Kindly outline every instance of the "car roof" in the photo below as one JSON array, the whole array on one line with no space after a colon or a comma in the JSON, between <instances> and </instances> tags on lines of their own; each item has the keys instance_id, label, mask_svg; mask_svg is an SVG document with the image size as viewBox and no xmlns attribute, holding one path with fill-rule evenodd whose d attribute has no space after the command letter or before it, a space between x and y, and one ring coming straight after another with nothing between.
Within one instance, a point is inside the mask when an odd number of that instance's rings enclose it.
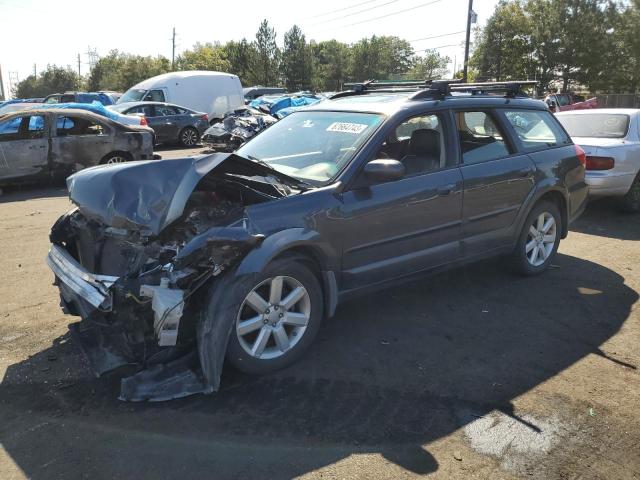
<instances>
[{"instance_id":1,"label":"car roof","mask_svg":"<svg viewBox=\"0 0 640 480\"><path fill-rule=\"evenodd\" d=\"M427 108L443 109L448 108L491 108L508 105L513 108L522 108L542 110L548 111L548 106L542 101L526 97L510 98L499 96L465 95L453 95L438 99L431 98L411 99L410 96L417 92L378 92L356 95L352 95L322 102L305 108L306 111L336 111L374 113L390 115L401 110L423 110Z\"/></svg>"},{"instance_id":2,"label":"car roof","mask_svg":"<svg viewBox=\"0 0 640 480\"><path fill-rule=\"evenodd\" d=\"M640 111L640 109L624 108L598 108L594 109L572 110L557 113L556 115L561 116L569 115L574 114L584 115L601 113L606 114L618 114L637 115Z\"/></svg>"},{"instance_id":3,"label":"car roof","mask_svg":"<svg viewBox=\"0 0 640 480\"><path fill-rule=\"evenodd\" d=\"M142 105L167 106L181 108L187 110L191 110L189 108L174 104L165 102L140 101L139 101L132 102L125 102L116 104L118 107L131 108Z\"/></svg>"},{"instance_id":4,"label":"car roof","mask_svg":"<svg viewBox=\"0 0 640 480\"><path fill-rule=\"evenodd\" d=\"M111 125L125 126L106 117L87 110L78 109L46 108L32 108L22 110L11 112L1 116L4 119L27 115L55 114L74 115L84 116L94 119L98 119Z\"/></svg>"}]
</instances>

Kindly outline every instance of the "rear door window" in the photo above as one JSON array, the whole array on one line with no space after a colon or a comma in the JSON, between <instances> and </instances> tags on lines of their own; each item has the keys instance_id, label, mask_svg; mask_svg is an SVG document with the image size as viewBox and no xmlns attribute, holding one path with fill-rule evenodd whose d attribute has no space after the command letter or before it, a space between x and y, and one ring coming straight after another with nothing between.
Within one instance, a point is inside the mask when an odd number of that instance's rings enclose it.
<instances>
[{"instance_id":1,"label":"rear door window","mask_svg":"<svg viewBox=\"0 0 640 480\"><path fill-rule=\"evenodd\" d=\"M511 154L504 135L493 118L488 112L480 111L457 111L455 116L463 162L465 164L474 164L505 157Z\"/></svg>"},{"instance_id":2,"label":"rear door window","mask_svg":"<svg viewBox=\"0 0 640 480\"><path fill-rule=\"evenodd\" d=\"M507 120L512 126L524 149L530 151L561 145L566 143L568 139L560 127L549 112L542 111L522 110L505 110L504 113Z\"/></svg>"},{"instance_id":3,"label":"rear door window","mask_svg":"<svg viewBox=\"0 0 640 480\"><path fill-rule=\"evenodd\" d=\"M69 116L62 117L58 117L56 124L57 136L70 136L93 135L101 135L106 134L106 127L100 123L92 120L79 117Z\"/></svg>"},{"instance_id":4,"label":"rear door window","mask_svg":"<svg viewBox=\"0 0 640 480\"><path fill-rule=\"evenodd\" d=\"M163 106L157 105L155 106L156 116L170 116L175 115L178 113L176 109L172 107L168 106Z\"/></svg>"}]
</instances>

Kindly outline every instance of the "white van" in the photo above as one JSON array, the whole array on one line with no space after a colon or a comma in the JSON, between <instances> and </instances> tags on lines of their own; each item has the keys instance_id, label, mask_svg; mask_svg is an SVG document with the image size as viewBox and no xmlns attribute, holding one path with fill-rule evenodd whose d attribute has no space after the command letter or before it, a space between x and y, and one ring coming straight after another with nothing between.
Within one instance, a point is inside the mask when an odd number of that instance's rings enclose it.
<instances>
[{"instance_id":1,"label":"white van","mask_svg":"<svg viewBox=\"0 0 640 480\"><path fill-rule=\"evenodd\" d=\"M118 104L128 102L144 101L167 102L208 114L210 121L223 118L224 114L244 105L243 90L238 76L222 72L206 71L181 71L162 74L145 80L132 87L118 100Z\"/></svg>"}]
</instances>

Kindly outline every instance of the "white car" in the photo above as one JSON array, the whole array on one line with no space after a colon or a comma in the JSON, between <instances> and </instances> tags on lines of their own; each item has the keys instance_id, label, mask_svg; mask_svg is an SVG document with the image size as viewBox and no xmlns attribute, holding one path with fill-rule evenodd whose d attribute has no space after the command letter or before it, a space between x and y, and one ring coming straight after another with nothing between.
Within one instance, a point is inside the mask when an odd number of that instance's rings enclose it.
<instances>
[{"instance_id":1,"label":"white car","mask_svg":"<svg viewBox=\"0 0 640 480\"><path fill-rule=\"evenodd\" d=\"M594 109L587 110L564 112L555 115L575 142L583 148L586 154L586 183L590 186L589 194L594 197L610 196L619 198L621 207L628 212L640 212L640 109Z\"/></svg>"}]
</instances>

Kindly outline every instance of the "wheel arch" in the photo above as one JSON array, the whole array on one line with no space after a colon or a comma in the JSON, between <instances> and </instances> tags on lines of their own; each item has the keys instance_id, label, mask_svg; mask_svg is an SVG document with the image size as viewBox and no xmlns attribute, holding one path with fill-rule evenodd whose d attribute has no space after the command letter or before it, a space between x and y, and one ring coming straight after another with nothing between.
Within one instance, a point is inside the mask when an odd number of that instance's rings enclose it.
<instances>
[{"instance_id":1,"label":"wheel arch","mask_svg":"<svg viewBox=\"0 0 640 480\"><path fill-rule=\"evenodd\" d=\"M114 150L103 156L100 161L100 164L105 164L107 160L113 156L118 155L125 157L128 161L132 161L133 157L131 153L127 151L121 150Z\"/></svg>"},{"instance_id":2,"label":"wheel arch","mask_svg":"<svg viewBox=\"0 0 640 480\"><path fill-rule=\"evenodd\" d=\"M521 232L524 222L533 208L542 201L549 201L557 205L560 212L562 225L561 238L566 238L568 234L568 223L569 216L568 211L569 205L568 200L568 196L565 190L559 185L554 184L546 187L535 190L531 195L526 203L527 207L522 209L516 232Z\"/></svg>"},{"instance_id":3,"label":"wheel arch","mask_svg":"<svg viewBox=\"0 0 640 480\"><path fill-rule=\"evenodd\" d=\"M262 244L244 257L235 271L235 276L241 276L262 271L268 264L277 259L289 256L301 258L317 277L323 290L322 295L324 300L325 314L329 317L333 316L338 302L338 289L336 276L338 260L337 253L328 245L320 241L317 232L313 232L299 228L295 228L279 232L266 238Z\"/></svg>"}]
</instances>

